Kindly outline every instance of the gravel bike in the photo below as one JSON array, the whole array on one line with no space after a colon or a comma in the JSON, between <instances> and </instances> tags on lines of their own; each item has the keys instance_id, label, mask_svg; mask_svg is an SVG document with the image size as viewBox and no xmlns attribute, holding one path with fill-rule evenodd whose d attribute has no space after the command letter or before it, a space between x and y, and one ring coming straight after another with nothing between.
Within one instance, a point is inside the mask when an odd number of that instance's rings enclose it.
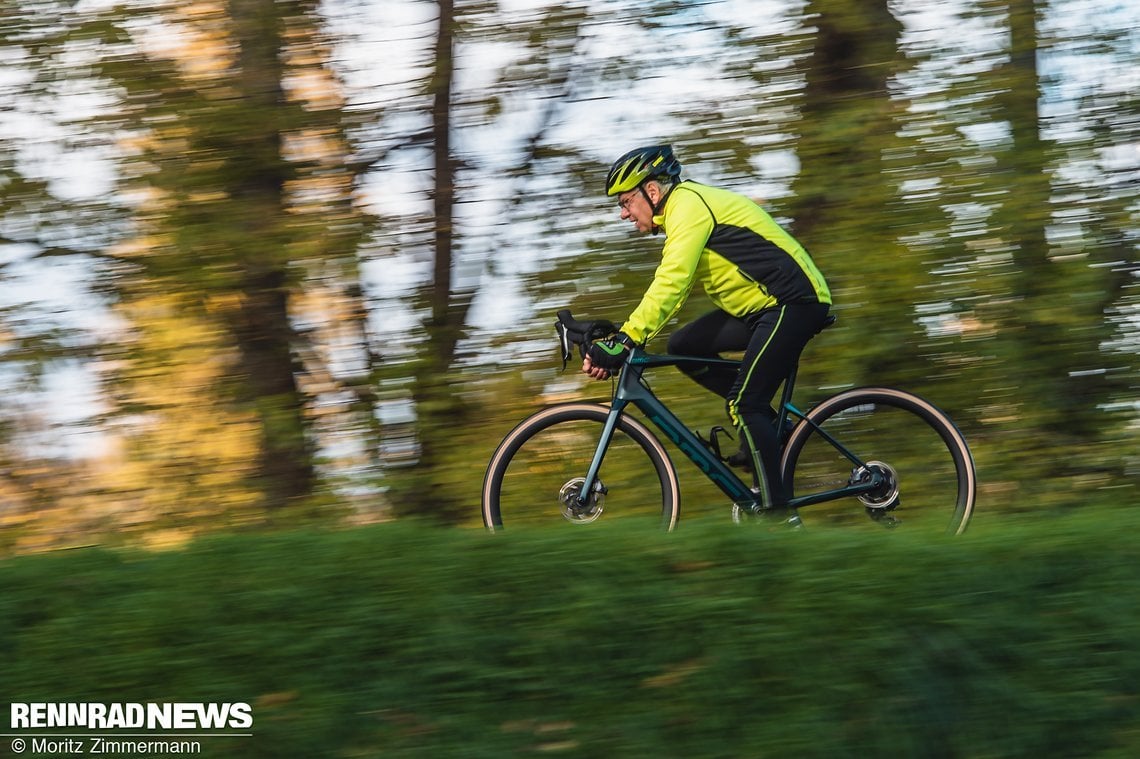
<instances>
[{"instance_id":1,"label":"gravel bike","mask_svg":"<svg viewBox=\"0 0 1140 759\"><path fill-rule=\"evenodd\" d=\"M629 410L632 405L729 498L734 521L774 516L759 499L758 490L737 476L721 455L718 426L705 438L690 429L650 390L645 373L663 366L740 365L731 359L655 355L634 347L617 377L610 403L570 402L547 406L521 421L500 443L489 462L482 489L482 517L488 530L560 516L568 523L589 525L605 515L645 519L671 531L678 523L681 503L678 472L661 440ZM790 498L776 517L794 527L831 524L962 534L973 512L977 488L975 466L965 438L945 413L918 395L888 387L860 387L840 392L803 411L792 403L796 372L794 368L784 383L774 423L781 433L781 473ZM592 341L613 334L618 328L608 320L579 321L563 309L556 324L564 369L576 346L581 355Z\"/></svg>"}]
</instances>

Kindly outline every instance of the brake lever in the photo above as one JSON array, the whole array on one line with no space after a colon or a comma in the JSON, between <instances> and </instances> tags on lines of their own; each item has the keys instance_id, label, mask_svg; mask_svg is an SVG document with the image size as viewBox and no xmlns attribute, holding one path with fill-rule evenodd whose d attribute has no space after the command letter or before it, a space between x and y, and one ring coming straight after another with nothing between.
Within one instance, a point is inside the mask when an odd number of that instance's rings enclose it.
<instances>
[{"instance_id":1,"label":"brake lever","mask_svg":"<svg viewBox=\"0 0 1140 759\"><path fill-rule=\"evenodd\" d=\"M618 327L608 320L599 320L586 323L574 321L569 310L558 311L558 319L555 323L556 331L558 335L562 360L562 370L564 371L572 355L572 346L577 344L581 358L585 360L589 344L596 340L605 338L617 332ZM576 327L580 327L585 332L580 332L567 326L566 321L571 321Z\"/></svg>"},{"instance_id":2,"label":"brake lever","mask_svg":"<svg viewBox=\"0 0 1140 759\"><path fill-rule=\"evenodd\" d=\"M567 328L560 322L556 322L555 325L559 340L562 363L562 371L565 370L571 355L571 343L569 337Z\"/></svg>"},{"instance_id":3,"label":"brake lever","mask_svg":"<svg viewBox=\"0 0 1140 759\"><path fill-rule=\"evenodd\" d=\"M574 346L577 346L581 357L584 361L587 349L586 345L589 341L585 336L575 331L573 331L561 322L556 322L555 325L559 341L563 372L572 356Z\"/></svg>"}]
</instances>

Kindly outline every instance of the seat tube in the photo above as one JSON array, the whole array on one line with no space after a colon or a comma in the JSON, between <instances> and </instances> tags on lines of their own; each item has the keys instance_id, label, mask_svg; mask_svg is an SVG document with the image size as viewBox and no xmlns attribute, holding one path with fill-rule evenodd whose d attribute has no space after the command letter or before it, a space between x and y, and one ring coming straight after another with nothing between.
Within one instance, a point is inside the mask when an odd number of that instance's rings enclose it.
<instances>
[{"instance_id":1,"label":"seat tube","mask_svg":"<svg viewBox=\"0 0 1140 759\"><path fill-rule=\"evenodd\" d=\"M778 432L783 429L787 419L789 406L791 402L798 368L798 363L792 367L782 386L779 405L776 410L777 416L776 423Z\"/></svg>"}]
</instances>

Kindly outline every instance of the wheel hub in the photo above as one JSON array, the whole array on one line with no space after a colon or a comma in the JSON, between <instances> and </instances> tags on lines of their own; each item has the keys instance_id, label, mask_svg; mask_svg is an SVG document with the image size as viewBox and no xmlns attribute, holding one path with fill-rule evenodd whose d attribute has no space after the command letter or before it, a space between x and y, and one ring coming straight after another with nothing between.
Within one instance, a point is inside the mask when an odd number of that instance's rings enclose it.
<instances>
[{"instance_id":1,"label":"wheel hub","mask_svg":"<svg viewBox=\"0 0 1140 759\"><path fill-rule=\"evenodd\" d=\"M579 502L579 496L585 482L585 478L574 478L564 484L559 493L562 515L568 521L579 524L587 524L596 521L602 514L607 491L600 479L596 479L595 483L584 504Z\"/></svg>"},{"instance_id":2,"label":"wheel hub","mask_svg":"<svg viewBox=\"0 0 1140 759\"><path fill-rule=\"evenodd\" d=\"M895 509L899 502L899 486L897 472L888 464L878 461L870 461L853 473L852 482L869 482L877 475L880 483L874 488L859 495L858 500L869 510L883 512Z\"/></svg>"}]
</instances>

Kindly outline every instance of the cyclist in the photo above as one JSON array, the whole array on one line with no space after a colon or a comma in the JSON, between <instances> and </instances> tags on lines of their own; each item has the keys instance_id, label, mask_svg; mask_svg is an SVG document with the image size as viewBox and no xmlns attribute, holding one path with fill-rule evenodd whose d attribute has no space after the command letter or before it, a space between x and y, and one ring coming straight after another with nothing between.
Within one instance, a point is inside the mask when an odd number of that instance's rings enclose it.
<instances>
[{"instance_id":1,"label":"cyclist","mask_svg":"<svg viewBox=\"0 0 1140 759\"><path fill-rule=\"evenodd\" d=\"M716 309L677 330L668 341L668 353L712 358L726 351L745 351L740 370L719 367L685 371L700 385L726 399L727 413L741 435L741 450L727 461L756 473L762 502L770 508L781 508L788 497L779 476L779 444L771 402L780 384L795 365L806 343L823 327L832 299L824 278L805 249L753 201L737 193L681 179L682 168L670 145L641 147L624 154L612 166L606 179L606 196L617 197L621 219L630 221L639 233L665 233L661 261L645 294L615 337L593 343L588 351L581 370L596 379L605 379L620 369L631 347L644 344L660 332L681 307L698 281Z\"/></svg>"}]
</instances>

